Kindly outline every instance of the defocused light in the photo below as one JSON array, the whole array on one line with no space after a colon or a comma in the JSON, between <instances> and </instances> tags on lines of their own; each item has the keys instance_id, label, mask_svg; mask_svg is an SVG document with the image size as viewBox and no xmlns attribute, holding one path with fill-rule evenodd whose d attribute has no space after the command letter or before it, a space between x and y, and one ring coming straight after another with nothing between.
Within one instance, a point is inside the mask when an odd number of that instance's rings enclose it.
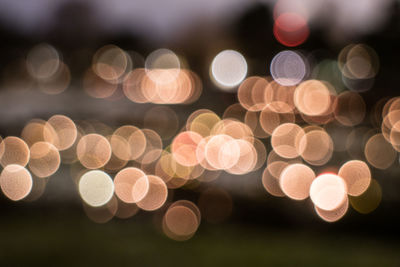
<instances>
[{"instance_id":1,"label":"defocused light","mask_svg":"<svg viewBox=\"0 0 400 267\"><path fill-rule=\"evenodd\" d=\"M306 199L309 195L310 189L311 184L315 177L314 171L309 167L303 164L292 164L288 166L281 172L279 180L280 186L282 191L289 197L296 200L302 200Z\"/></svg>"},{"instance_id":2,"label":"defocused light","mask_svg":"<svg viewBox=\"0 0 400 267\"><path fill-rule=\"evenodd\" d=\"M26 124L21 133L21 138L26 142L29 147L33 145L34 143L42 141L45 141L45 136L47 135L51 135L55 133L54 131L55 130L50 127L45 127L46 123L46 121L38 119L33 119Z\"/></svg>"},{"instance_id":3,"label":"defocused light","mask_svg":"<svg viewBox=\"0 0 400 267\"><path fill-rule=\"evenodd\" d=\"M300 45L306 41L309 35L309 30L306 19L302 15L295 13L291 13L287 12L289 13L284 13L278 16L275 21L273 30L275 38L282 44L289 47L294 47Z\"/></svg>"},{"instance_id":4,"label":"defocused light","mask_svg":"<svg viewBox=\"0 0 400 267\"><path fill-rule=\"evenodd\" d=\"M177 135L174 139L171 145L171 149L174 159L180 164L184 166L196 166L199 162L196 155L196 151L198 143L202 140L202 136L194 132L189 131L185 131Z\"/></svg>"},{"instance_id":5,"label":"defocused light","mask_svg":"<svg viewBox=\"0 0 400 267\"><path fill-rule=\"evenodd\" d=\"M167 198L168 194L168 192L167 187L165 183L161 178L154 175L149 175L144 177L143 177L138 180L137 183L143 183L144 180L148 179L149 187L149 189L146 195L142 200L137 203L138 207L142 209L147 211L151 211L156 210L163 206Z\"/></svg>"},{"instance_id":6,"label":"defocused light","mask_svg":"<svg viewBox=\"0 0 400 267\"><path fill-rule=\"evenodd\" d=\"M338 173L339 176L344 179L346 183L349 195L354 196L358 196L362 194L366 191L370 184L371 180L371 173L368 166L365 162L357 160L351 160L342 165Z\"/></svg>"},{"instance_id":7,"label":"defocused light","mask_svg":"<svg viewBox=\"0 0 400 267\"><path fill-rule=\"evenodd\" d=\"M63 115L55 115L48 119L46 124L46 128L54 129L52 130L46 129L44 131L44 137L45 141L53 144L59 151L65 150L71 147L74 143L76 139L77 135L77 129L75 123L69 118Z\"/></svg>"},{"instance_id":8,"label":"defocused light","mask_svg":"<svg viewBox=\"0 0 400 267\"><path fill-rule=\"evenodd\" d=\"M110 144L106 138L98 134L89 134L82 137L79 142L77 146L77 156L82 165L89 169L96 169L104 166L109 160L111 156L111 148Z\"/></svg>"},{"instance_id":9,"label":"defocused light","mask_svg":"<svg viewBox=\"0 0 400 267\"><path fill-rule=\"evenodd\" d=\"M186 201L177 201L170 206L164 216L163 221L163 229L165 234L172 239L179 241L183 241L191 238L196 231L200 223L200 213L198 209L192 202Z\"/></svg>"},{"instance_id":10,"label":"defocused light","mask_svg":"<svg viewBox=\"0 0 400 267\"><path fill-rule=\"evenodd\" d=\"M376 134L370 138L366 144L364 152L367 160L369 164L370 164L376 168L381 169L386 169L390 167L396 159L397 153L393 148L390 143L388 143L382 134Z\"/></svg>"},{"instance_id":11,"label":"defocused light","mask_svg":"<svg viewBox=\"0 0 400 267\"><path fill-rule=\"evenodd\" d=\"M303 59L300 55L293 51L286 50L281 52L274 56L273 60L271 61L270 70L272 76L275 81L282 85L287 86L292 86L297 84L302 81L306 74L306 67L305 63Z\"/></svg>"},{"instance_id":12,"label":"defocused light","mask_svg":"<svg viewBox=\"0 0 400 267\"><path fill-rule=\"evenodd\" d=\"M98 170L93 170L86 173L80 178L78 188L79 186L79 191L80 195L85 202L89 205L95 207L99 207L104 205L108 203L111 199L114 193L114 185L113 181L109 175L102 171Z\"/></svg>"},{"instance_id":13,"label":"defocused light","mask_svg":"<svg viewBox=\"0 0 400 267\"><path fill-rule=\"evenodd\" d=\"M1 157L0 162L3 167L5 167L10 164L16 164L21 166L25 166L29 161L30 153L28 145L21 139L17 137L9 136L4 139L1 143L0 148L0 155Z\"/></svg>"},{"instance_id":14,"label":"defocused light","mask_svg":"<svg viewBox=\"0 0 400 267\"><path fill-rule=\"evenodd\" d=\"M97 75L103 79L112 83L117 83L121 76L126 72L130 62L129 55L124 51L118 47L114 45L106 45L98 50L93 57L92 68Z\"/></svg>"},{"instance_id":15,"label":"defocused light","mask_svg":"<svg viewBox=\"0 0 400 267\"><path fill-rule=\"evenodd\" d=\"M305 134L302 128L296 124L290 123L286 123L280 125L273 131L271 139L271 144L276 153L280 156L286 158L295 158L299 156L299 141Z\"/></svg>"},{"instance_id":16,"label":"defocused light","mask_svg":"<svg viewBox=\"0 0 400 267\"><path fill-rule=\"evenodd\" d=\"M324 210L316 206L315 205L315 210L319 217L325 221L330 222L334 222L339 220L347 213L349 205L349 201L347 197L346 196L345 202L342 204L337 208L333 210L329 211Z\"/></svg>"},{"instance_id":17,"label":"defocused light","mask_svg":"<svg viewBox=\"0 0 400 267\"><path fill-rule=\"evenodd\" d=\"M256 165L257 161L257 152L253 145L249 142L245 140L241 139L237 139L235 142L239 147L239 159L237 160L237 164L225 170L229 173L236 175L242 175L250 172L253 171Z\"/></svg>"},{"instance_id":18,"label":"defocused light","mask_svg":"<svg viewBox=\"0 0 400 267\"><path fill-rule=\"evenodd\" d=\"M146 148L146 137L142 131L134 126L128 125L124 125L115 130L110 140L111 145L113 153L119 158L123 160L129 161L130 160L134 160L140 157L144 152Z\"/></svg>"},{"instance_id":19,"label":"defocused light","mask_svg":"<svg viewBox=\"0 0 400 267\"><path fill-rule=\"evenodd\" d=\"M247 63L243 55L236 51L232 50L224 50L217 55L213 60L211 66L211 74L213 79L220 88L228 91L237 86L243 81L247 74Z\"/></svg>"},{"instance_id":20,"label":"defocused light","mask_svg":"<svg viewBox=\"0 0 400 267\"><path fill-rule=\"evenodd\" d=\"M273 94L273 90L269 86L269 81L264 78L256 76L246 78L240 85L237 94L239 102L246 110L253 111L259 111L263 109L268 103L272 101Z\"/></svg>"},{"instance_id":21,"label":"defocused light","mask_svg":"<svg viewBox=\"0 0 400 267\"><path fill-rule=\"evenodd\" d=\"M163 145L161 138L155 131L148 129L143 129L142 132L144 135L146 139L145 144L145 149L143 153L139 158L135 159L138 162L142 164L148 164L153 162L157 160L160 156L162 151ZM132 134L129 138L128 143L133 144L137 143L137 136L133 135ZM139 144L142 145L142 143Z\"/></svg>"},{"instance_id":22,"label":"defocused light","mask_svg":"<svg viewBox=\"0 0 400 267\"><path fill-rule=\"evenodd\" d=\"M312 130L305 133L306 134L299 139L298 150L302 158L310 164L316 166L320 166L325 164L331 159L333 151L333 142L329 134L322 130Z\"/></svg>"},{"instance_id":23,"label":"defocused light","mask_svg":"<svg viewBox=\"0 0 400 267\"><path fill-rule=\"evenodd\" d=\"M347 197L347 190L346 185L342 178L336 175L330 173L320 174L317 178L316 177L313 181L310 188L310 197L315 206L323 210L330 211L335 210L345 202Z\"/></svg>"},{"instance_id":24,"label":"defocused light","mask_svg":"<svg viewBox=\"0 0 400 267\"><path fill-rule=\"evenodd\" d=\"M295 123L295 115L293 111L291 111L289 105L284 102L276 102L274 101L269 104L261 111L259 119L261 127L264 131L270 135L272 135L273 131L280 125L286 123Z\"/></svg>"},{"instance_id":25,"label":"defocused light","mask_svg":"<svg viewBox=\"0 0 400 267\"><path fill-rule=\"evenodd\" d=\"M163 228L166 235L173 239L182 241L190 238L196 232L198 227L200 223L200 212L196 205L189 201L184 200L180 200L172 204L168 209L164 216L163 221Z\"/></svg>"},{"instance_id":26,"label":"defocused light","mask_svg":"<svg viewBox=\"0 0 400 267\"><path fill-rule=\"evenodd\" d=\"M296 88L294 96L294 102L298 110L306 115L315 116L324 114L329 108L331 104L331 94L329 90L324 83L316 80L309 80L304 82L303 82Z\"/></svg>"},{"instance_id":27,"label":"defocused light","mask_svg":"<svg viewBox=\"0 0 400 267\"><path fill-rule=\"evenodd\" d=\"M366 109L366 105L362 97L358 93L354 92L347 92L349 91L341 93L336 99L335 108L334 114L337 121L346 126L353 126L361 123L365 117Z\"/></svg>"},{"instance_id":28,"label":"defocused light","mask_svg":"<svg viewBox=\"0 0 400 267\"><path fill-rule=\"evenodd\" d=\"M115 193L119 199L126 203L135 203L143 199L146 195L149 189L149 181L146 179L142 179L140 183L136 184L140 178L146 176L144 172L137 168L129 167L122 170L117 173L114 179Z\"/></svg>"},{"instance_id":29,"label":"defocused light","mask_svg":"<svg viewBox=\"0 0 400 267\"><path fill-rule=\"evenodd\" d=\"M266 191L272 195L278 197L283 197L286 195L285 194L281 189L279 182L279 178L281 174L281 173L288 165L288 163L281 161L275 161L270 164L269 163L263 172L262 177L262 183Z\"/></svg>"},{"instance_id":30,"label":"defocused light","mask_svg":"<svg viewBox=\"0 0 400 267\"><path fill-rule=\"evenodd\" d=\"M350 203L353 208L354 209L358 212L363 214L367 214L375 210L379 205L381 201L382 197L382 191L381 187L378 182L374 179L372 179L370 184L368 188L364 193L359 196L354 197L350 197Z\"/></svg>"},{"instance_id":31,"label":"defocused light","mask_svg":"<svg viewBox=\"0 0 400 267\"><path fill-rule=\"evenodd\" d=\"M194 118L190 124L189 130L197 133L205 137L209 135L210 135L211 131L216 124L220 121L220 118L213 112L202 112L202 113L198 115Z\"/></svg>"},{"instance_id":32,"label":"defocused light","mask_svg":"<svg viewBox=\"0 0 400 267\"><path fill-rule=\"evenodd\" d=\"M245 117L245 123L252 131L255 137L260 138L266 138L270 135L266 132L265 132L260 122L260 117L261 113L257 111L247 111Z\"/></svg>"},{"instance_id":33,"label":"defocused light","mask_svg":"<svg viewBox=\"0 0 400 267\"><path fill-rule=\"evenodd\" d=\"M246 109L239 103L235 103L226 108L225 110L222 117L224 119L234 119L239 121L243 123L246 112ZM239 94L238 92L238 96L239 98Z\"/></svg>"},{"instance_id":34,"label":"defocused light","mask_svg":"<svg viewBox=\"0 0 400 267\"><path fill-rule=\"evenodd\" d=\"M29 167L33 174L40 178L48 177L55 173L58 169L60 165L60 155L56 147L49 143L45 142L37 142L31 146L30 150L30 154Z\"/></svg>"},{"instance_id":35,"label":"defocused light","mask_svg":"<svg viewBox=\"0 0 400 267\"><path fill-rule=\"evenodd\" d=\"M154 51L148 55L145 61L145 67L147 74L154 82L159 83L164 83L159 78L159 76L152 74L151 70L172 70L174 71L169 73L173 74L166 80L164 80L165 83L169 83L175 80L179 74L181 65L179 58L174 52L168 49L163 48Z\"/></svg>"},{"instance_id":36,"label":"defocused light","mask_svg":"<svg viewBox=\"0 0 400 267\"><path fill-rule=\"evenodd\" d=\"M35 79L39 80L43 80L51 78L58 70L60 63L60 57L56 49L52 46L48 44L39 44L31 49L27 56L27 68L29 72Z\"/></svg>"},{"instance_id":37,"label":"defocused light","mask_svg":"<svg viewBox=\"0 0 400 267\"><path fill-rule=\"evenodd\" d=\"M227 135L222 134L220 135L216 135L210 138L206 144L204 154L207 161L213 168L221 170L224 169L228 169L234 166L238 162L240 155L240 148L235 139Z\"/></svg>"},{"instance_id":38,"label":"defocused light","mask_svg":"<svg viewBox=\"0 0 400 267\"><path fill-rule=\"evenodd\" d=\"M10 164L5 167L1 173L0 178L0 185L3 192L8 198L14 201L20 200L26 197L30 192L32 188L32 179L31 175L28 170L27 170L22 166L15 164Z\"/></svg>"}]
</instances>

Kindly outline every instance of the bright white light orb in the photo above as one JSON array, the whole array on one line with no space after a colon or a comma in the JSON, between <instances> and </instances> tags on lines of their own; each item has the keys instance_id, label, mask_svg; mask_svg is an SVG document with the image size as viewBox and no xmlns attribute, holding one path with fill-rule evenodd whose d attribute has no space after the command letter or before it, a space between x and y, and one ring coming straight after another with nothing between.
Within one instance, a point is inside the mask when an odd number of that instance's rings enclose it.
<instances>
[{"instance_id":1,"label":"bright white light orb","mask_svg":"<svg viewBox=\"0 0 400 267\"><path fill-rule=\"evenodd\" d=\"M111 199L114 193L114 184L112 179L109 175L102 171L97 170L93 170L86 173L82 176L79 182L79 191L80 195L85 202L89 205L95 207L99 207L104 205L108 203Z\"/></svg>"},{"instance_id":2,"label":"bright white light orb","mask_svg":"<svg viewBox=\"0 0 400 267\"><path fill-rule=\"evenodd\" d=\"M232 50L224 50L217 55L213 60L211 66L211 74L212 78L218 87L225 91L229 91L233 88L239 85L244 79L246 77L248 68L247 63L243 55L236 51Z\"/></svg>"}]
</instances>

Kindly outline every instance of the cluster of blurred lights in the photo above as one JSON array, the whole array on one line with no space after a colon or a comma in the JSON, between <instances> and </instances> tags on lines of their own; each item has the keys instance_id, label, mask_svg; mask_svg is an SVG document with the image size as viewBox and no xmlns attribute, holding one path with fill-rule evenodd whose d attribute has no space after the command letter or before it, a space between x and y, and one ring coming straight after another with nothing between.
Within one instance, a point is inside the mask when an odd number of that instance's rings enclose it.
<instances>
[{"instance_id":1,"label":"cluster of blurred lights","mask_svg":"<svg viewBox=\"0 0 400 267\"><path fill-rule=\"evenodd\" d=\"M153 52L145 59L139 54L133 51L126 51L115 45L106 45L97 50L93 56L91 65L85 72L82 78L82 88L90 97L104 99L115 99L123 95L132 102L139 103L174 104L189 104L195 102L200 96L202 92L202 84L200 78L196 74L185 67L184 60L168 49L159 49ZM5 77L7 87L11 88L15 87L24 89L31 88L38 88L44 93L52 95L63 93L70 85L71 77L69 67L63 62L61 53L51 45L43 43L31 48L23 62L16 62L8 68Z\"/></svg>"},{"instance_id":2,"label":"cluster of blurred lights","mask_svg":"<svg viewBox=\"0 0 400 267\"><path fill-rule=\"evenodd\" d=\"M243 175L259 170L267 163L261 177L265 190L273 196L302 200L310 198L319 217L328 222L337 221L345 215L350 205L360 213L369 213L379 205L381 198L381 187L372 177L369 165L378 169L387 169L393 164L400 149L400 98L396 97L382 104L372 114L373 124L381 123L381 132L360 125L365 119L366 105L360 93L370 88L379 68L379 60L372 48L362 44L346 46L334 61L344 84L351 91L339 89L334 83L320 77L325 65L311 66L304 55L297 51L285 50L275 56L270 65L271 77L247 76L247 64L243 55L233 50L221 51L210 64L210 76L217 86L226 91L237 90L238 102L228 107L221 117L209 109L199 109L190 114L183 128L178 133L179 123L176 113L170 107L160 106L152 108L144 118L145 129L140 129L133 125L125 125L115 129L103 124L93 125L89 122L76 122L63 115L55 115L47 120L33 119L23 129L20 137L7 137L0 142L0 163L4 168L0 176L0 188L10 200L37 199L43 193L47 179L59 169L61 162L70 164L72 177L83 202L85 212L94 222L105 223L114 217L129 218L141 210L150 211L163 210L161 228L168 237L177 240L187 240L195 234L202 218L210 222L221 222L232 212L232 200L227 192L218 188L207 188L199 198L198 205L182 199L171 204L169 190L215 180L224 171L233 175ZM181 59L172 51L160 48L149 55L140 67L136 66L131 53L113 45L108 45L99 49L93 57L92 64L83 77L83 89L94 98L110 98L121 85L125 96L135 103L178 104L197 101L202 91L201 79L194 73L183 68ZM44 92L52 94L60 93L68 86L70 78L68 68L61 60L60 54L50 45L38 45L30 51L26 60L27 70ZM276 12L274 32L277 39L287 46L297 46L307 39L309 32L306 19L297 14ZM338 167L326 166L336 152L347 151L351 159ZM264 139L270 138L271 150L268 155ZM170 145L164 146L163 140L173 139Z\"/></svg>"}]
</instances>

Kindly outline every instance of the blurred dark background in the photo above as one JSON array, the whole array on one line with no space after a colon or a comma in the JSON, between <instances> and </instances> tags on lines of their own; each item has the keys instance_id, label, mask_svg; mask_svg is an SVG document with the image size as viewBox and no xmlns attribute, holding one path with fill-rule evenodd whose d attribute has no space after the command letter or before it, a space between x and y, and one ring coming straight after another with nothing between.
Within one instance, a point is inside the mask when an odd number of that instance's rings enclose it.
<instances>
[{"instance_id":1,"label":"blurred dark background","mask_svg":"<svg viewBox=\"0 0 400 267\"><path fill-rule=\"evenodd\" d=\"M384 171L372 169L373 176L382 186L382 200L378 208L370 214L362 215L350 208L344 218L334 223L326 223L316 215L310 200L298 202L269 195L263 188L260 179L262 170L238 178L223 173L218 180L209 184L179 189L170 194L169 200L188 199L196 203L204 186L223 188L232 196L233 210L228 219L220 224L202 223L196 235L186 242L176 242L165 237L154 221L161 212L141 212L127 220L115 219L104 224L97 224L86 218L78 192L69 176L69 166L65 165L48 181L44 194L38 200L13 202L0 195L0 265L5 266L84 266L294 266L400 266L400 193L400 167L397 159L391 168ZM220 115L230 105L237 102L236 95L219 91L210 80L209 67L213 57L223 49L236 49L245 56L249 66L248 75L269 75L269 62L279 51L288 49L275 40L272 30L274 1L122 1L14 1L0 0L0 136L19 135L25 124L33 118L47 119L54 114L64 114L75 120L96 120L114 127L129 123L142 127L144 115L154 104L135 104L126 99L108 100L89 98L82 90L81 79L86 69L90 67L93 54L105 44L114 44L125 50L132 50L145 57L157 48L165 47L185 57L190 68L200 76L203 84L203 92L199 100L190 105L169 106L178 114L181 127L189 114L200 108L210 109ZM380 98L397 96L400 80L398 73L400 58L400 7L398 1L353 1L349 4L345 1L322 1L317 5L314 0L303 2L316 5L315 18L310 25L310 36L304 44L295 48L314 60L336 59L342 48L351 43L364 43L373 48L379 56L380 68L372 89L362 94L370 113ZM24 89L10 90L8 81L20 77L14 67L18 61L24 59L31 48L40 43L49 43L57 49L70 69L72 78L69 88L60 95L46 95L39 91ZM328 166L338 166L350 158L347 154L335 153ZM364 124L373 128L367 115ZM269 140L265 140L266 150L270 151Z\"/></svg>"}]
</instances>

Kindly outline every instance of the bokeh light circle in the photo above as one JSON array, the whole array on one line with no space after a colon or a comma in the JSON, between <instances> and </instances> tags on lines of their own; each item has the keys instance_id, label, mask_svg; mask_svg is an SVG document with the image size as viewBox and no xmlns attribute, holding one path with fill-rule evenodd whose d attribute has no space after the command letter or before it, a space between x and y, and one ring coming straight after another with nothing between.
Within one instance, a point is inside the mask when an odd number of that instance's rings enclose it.
<instances>
[{"instance_id":1,"label":"bokeh light circle","mask_svg":"<svg viewBox=\"0 0 400 267\"><path fill-rule=\"evenodd\" d=\"M276 55L274 57L271 62L270 67L270 71L273 78L276 82L284 86L292 86L297 84L302 81L306 74L306 67L305 63L303 59L300 55L293 51L286 50L280 52Z\"/></svg>"},{"instance_id":2,"label":"bokeh light circle","mask_svg":"<svg viewBox=\"0 0 400 267\"><path fill-rule=\"evenodd\" d=\"M0 186L4 194L10 199L14 201L20 200L28 196L31 191L33 183L31 175L27 169L22 166L15 164L10 164L5 167L1 173L0 178Z\"/></svg>"},{"instance_id":3,"label":"bokeh light circle","mask_svg":"<svg viewBox=\"0 0 400 267\"><path fill-rule=\"evenodd\" d=\"M83 200L89 205L93 207L99 207L104 205L108 203L111 199L114 193L114 184L112 179L109 175L102 171L98 170L94 170L87 172L80 178L78 186L80 195Z\"/></svg>"},{"instance_id":4,"label":"bokeh light circle","mask_svg":"<svg viewBox=\"0 0 400 267\"><path fill-rule=\"evenodd\" d=\"M347 195L347 189L346 184L342 178L334 174L330 173L326 173L320 175L314 179L310 187L310 197L315 206L323 210L330 211L334 210L340 206L346 201Z\"/></svg>"},{"instance_id":5,"label":"bokeh light circle","mask_svg":"<svg viewBox=\"0 0 400 267\"><path fill-rule=\"evenodd\" d=\"M229 89L237 86L243 81L247 74L247 63L243 55L236 51L232 50L224 50L217 55L213 60L211 66L211 71L212 77L216 82L218 86L225 89Z\"/></svg>"}]
</instances>

